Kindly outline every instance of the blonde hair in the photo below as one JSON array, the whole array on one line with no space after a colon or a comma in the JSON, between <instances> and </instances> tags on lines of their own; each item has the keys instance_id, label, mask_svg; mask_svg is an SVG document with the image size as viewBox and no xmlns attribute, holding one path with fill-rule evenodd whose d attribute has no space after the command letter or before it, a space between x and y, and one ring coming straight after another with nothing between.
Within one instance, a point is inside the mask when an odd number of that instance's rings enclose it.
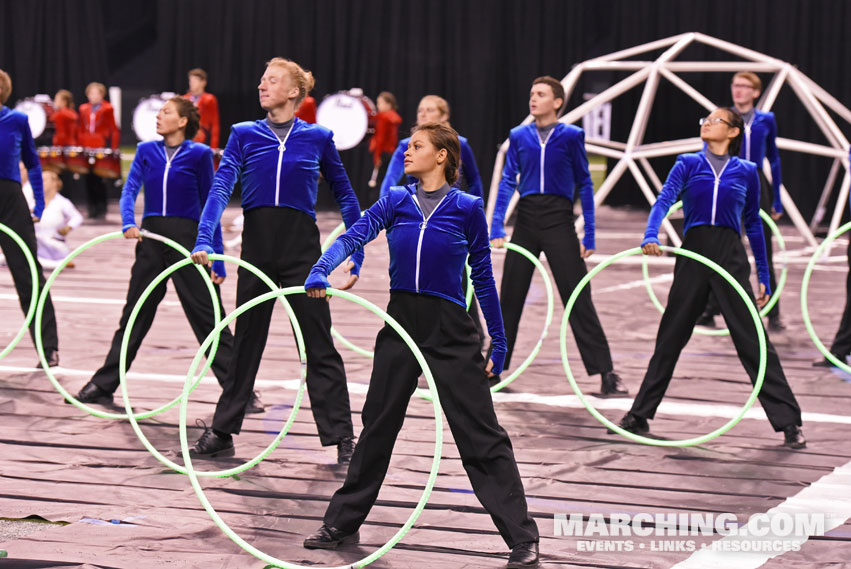
<instances>
[{"instance_id":1,"label":"blonde hair","mask_svg":"<svg viewBox=\"0 0 851 569\"><path fill-rule=\"evenodd\" d=\"M99 82L92 82L87 85L85 92L87 95L89 91L94 88L98 89L101 93L104 98L107 94L107 90L104 84Z\"/></svg>"},{"instance_id":2,"label":"blonde hair","mask_svg":"<svg viewBox=\"0 0 851 569\"><path fill-rule=\"evenodd\" d=\"M1 69L0 70L0 105L5 104L9 98L11 94L12 90L12 82L10 77L8 73Z\"/></svg>"},{"instance_id":3,"label":"blonde hair","mask_svg":"<svg viewBox=\"0 0 851 569\"><path fill-rule=\"evenodd\" d=\"M735 81L736 78L741 78L749 82L754 89L757 90L762 91L762 84L761 80L758 75L752 72L737 72L733 77L732 81Z\"/></svg>"},{"instance_id":4,"label":"blonde hair","mask_svg":"<svg viewBox=\"0 0 851 569\"><path fill-rule=\"evenodd\" d=\"M435 95L427 95L421 98L419 105L428 101L434 103L440 113L445 116L445 119L448 123L450 116L450 107L448 102L443 98L439 96Z\"/></svg>"},{"instance_id":5,"label":"blonde hair","mask_svg":"<svg viewBox=\"0 0 851 569\"><path fill-rule=\"evenodd\" d=\"M293 82L299 88L299 94L295 102L296 106L302 101L313 88L315 84L314 78L311 72L304 69L294 61L279 57L269 60L266 64L267 68L271 66L275 66L282 67L287 70Z\"/></svg>"}]
</instances>

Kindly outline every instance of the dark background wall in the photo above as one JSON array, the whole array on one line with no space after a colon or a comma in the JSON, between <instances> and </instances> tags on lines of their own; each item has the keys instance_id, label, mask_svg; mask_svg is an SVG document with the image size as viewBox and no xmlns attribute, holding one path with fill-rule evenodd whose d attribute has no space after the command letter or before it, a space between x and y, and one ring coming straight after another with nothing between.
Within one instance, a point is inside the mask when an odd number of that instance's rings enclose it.
<instances>
[{"instance_id":1,"label":"dark background wall","mask_svg":"<svg viewBox=\"0 0 851 569\"><path fill-rule=\"evenodd\" d=\"M843 102L851 105L851 79L846 71L851 61L851 45L845 37L851 4L842 0L715 0L711 2L668 0L532 0L528 1L440 0L413 2L398 0L182 0L123 0L119 2L99 0L0 0L0 66L11 73L15 85L12 100L69 87L82 102L84 85L93 79L124 88L126 108L132 109L141 94L186 88L186 70L203 66L211 76L208 89L219 97L224 134L231 123L261 117L255 89L266 60L278 55L294 59L316 74L316 97L357 86L374 98L381 89L396 93L405 128L414 124L416 103L424 93L437 93L451 101L453 126L470 139L487 188L497 146L526 115L529 83L542 73L562 78L576 62L683 32L700 31L791 62ZM651 118L646 140L657 141L696 135L701 108L663 81ZM806 216L813 211L831 161L783 152L784 179ZM784 88L775 107L781 135L822 143L823 138L789 89ZM720 104L729 102L729 74L687 74L683 77ZM616 104L613 111L613 137L625 138L641 92L635 89ZM371 170L364 149L343 153L353 183L361 193ZM587 74L569 105L579 104L583 92L599 91L625 75L611 73ZM644 203L631 179L623 181L612 196L612 203ZM719 58L717 50L696 48L685 54L698 59ZM660 159L655 164L663 176L673 160ZM135 141L125 120L126 143Z\"/></svg>"}]
</instances>

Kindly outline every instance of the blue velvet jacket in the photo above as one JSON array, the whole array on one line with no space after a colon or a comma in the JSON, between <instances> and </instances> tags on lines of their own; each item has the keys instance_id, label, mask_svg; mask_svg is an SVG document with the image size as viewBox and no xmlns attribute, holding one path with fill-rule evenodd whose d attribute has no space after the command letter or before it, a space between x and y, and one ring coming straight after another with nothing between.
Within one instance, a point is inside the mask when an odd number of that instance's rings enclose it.
<instances>
[{"instance_id":1,"label":"blue velvet jacket","mask_svg":"<svg viewBox=\"0 0 851 569\"><path fill-rule=\"evenodd\" d=\"M0 105L0 178L21 183L19 162L23 161L28 171L35 201L33 215L40 218L45 206L44 202L42 172L39 159L26 114Z\"/></svg>"},{"instance_id":2,"label":"blue velvet jacket","mask_svg":"<svg viewBox=\"0 0 851 569\"><path fill-rule=\"evenodd\" d=\"M695 226L705 225L727 227L741 233L740 220L744 217L746 231L756 262L759 282L765 285L767 295L771 294L768 265L762 223L759 215L760 185L756 166L751 162L731 157L717 178L704 152L683 154L679 156L651 210L642 246L649 243L658 243L659 228L670 207L681 198L685 220L684 232Z\"/></svg>"},{"instance_id":3,"label":"blue velvet jacket","mask_svg":"<svg viewBox=\"0 0 851 569\"><path fill-rule=\"evenodd\" d=\"M199 223L199 231L194 252L203 251L212 252L212 236L231 195L237 178L241 181L242 206L245 211L260 207L287 207L301 211L314 218L320 172L329 184L341 211L345 227L350 227L361 216L358 202L341 161L330 130L315 124L308 123L296 117L286 139L280 140L264 120L239 123L233 126ZM357 251L351 260L355 263L354 274L358 274L363 260L363 251Z\"/></svg>"},{"instance_id":4,"label":"blue velvet jacket","mask_svg":"<svg viewBox=\"0 0 851 569\"><path fill-rule=\"evenodd\" d=\"M460 188L461 177L466 183L466 192L477 197L482 197L483 193L482 183L473 152L466 138L459 135L461 154L461 164L459 172L459 181L454 186ZM407 149L410 139L409 137L402 140L393 154L388 165L381 187L380 197L384 197L392 186L396 186L404 172L404 154ZM416 178L408 177L408 183L416 183Z\"/></svg>"},{"instance_id":5,"label":"blue velvet jacket","mask_svg":"<svg viewBox=\"0 0 851 569\"><path fill-rule=\"evenodd\" d=\"M562 196L573 202L577 188L580 194L585 224L584 246L588 249L595 249L595 223L593 186L589 172L584 142L584 131L578 127L558 122L545 141L541 141L535 123L517 126L511 130L502 177L499 186L492 222L490 235L491 239L506 237L504 222L506 210L516 188L522 197L535 194L548 194Z\"/></svg>"},{"instance_id":6,"label":"blue velvet jacket","mask_svg":"<svg viewBox=\"0 0 851 569\"><path fill-rule=\"evenodd\" d=\"M135 203L141 187L145 186L143 219L150 216L177 217L199 220L202 206L206 202L213 176L212 150L206 145L187 140L183 142L169 161L163 141L143 142L139 144L120 198L120 207L122 219L122 232L135 225ZM213 237L213 250L218 253L223 253L221 226L217 223ZM226 275L223 261L215 261L212 269L220 276Z\"/></svg>"},{"instance_id":7,"label":"blue velvet jacket","mask_svg":"<svg viewBox=\"0 0 851 569\"><path fill-rule=\"evenodd\" d=\"M454 188L440 201L426 221L416 199L416 184L401 187L394 187L365 212L363 216L324 253L314 266L305 283L305 288L329 288L327 276L348 256L376 237L382 229L386 229L390 255L390 290L434 295L466 307L462 284L465 273L464 265L468 255L474 289L486 320L493 347L492 359L494 363L493 374L501 373L505 357L506 344L500 307L492 270L486 223L481 199Z\"/></svg>"},{"instance_id":8,"label":"blue velvet jacket","mask_svg":"<svg viewBox=\"0 0 851 569\"><path fill-rule=\"evenodd\" d=\"M755 163L761 171L765 157L768 157L771 173L774 198L772 207L779 213L783 211L780 188L782 181L780 158L778 149L776 145L777 129L774 113L755 110L750 124L745 124L745 131L739 157Z\"/></svg>"}]
</instances>

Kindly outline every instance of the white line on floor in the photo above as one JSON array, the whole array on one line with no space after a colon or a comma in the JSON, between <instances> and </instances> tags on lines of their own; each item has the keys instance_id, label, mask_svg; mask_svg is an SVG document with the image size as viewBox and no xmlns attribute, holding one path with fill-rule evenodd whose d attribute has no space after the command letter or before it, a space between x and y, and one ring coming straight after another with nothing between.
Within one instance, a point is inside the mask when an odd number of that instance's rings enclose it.
<instances>
[{"instance_id":1,"label":"white line on floor","mask_svg":"<svg viewBox=\"0 0 851 569\"><path fill-rule=\"evenodd\" d=\"M742 407L736 405L663 402L659 408L659 413L666 414L699 417L715 417L727 419L735 417ZM531 393L494 393L493 400L498 403L527 403L554 407L584 409L583 405L576 395L543 396ZM598 410L628 411L633 403L631 398L600 399L593 396L585 397ZM834 423L851 425L851 416L809 412L803 412L802 417L804 422ZM128 380L141 379L180 384L185 381L185 375L148 373L131 371L128 375ZM289 390L297 390L300 384L299 379L257 379L255 386L266 388L281 388ZM95 371L58 367L53 370L58 377L91 377ZM754 407L747 412L744 418L764 421L768 421L764 412L760 407ZM366 394L369 384L348 382L349 393ZM35 373L33 368L2 365L0 371L17 373L24 372ZM217 385L215 378L209 375L202 379L202 384Z\"/></svg>"},{"instance_id":2,"label":"white line on floor","mask_svg":"<svg viewBox=\"0 0 851 569\"><path fill-rule=\"evenodd\" d=\"M765 513L768 517L778 514L793 516L804 514L825 515L824 533L844 524L851 515L851 461L833 471ZM752 551L740 552L735 546L741 547L740 541L762 542L774 538L771 534L760 538L729 535L714 542L706 548L698 550L685 560L673 566L672 569L756 569L784 552L782 548L773 549L768 551ZM806 542L814 533L794 537L795 541ZM784 540L792 540L792 536L787 536Z\"/></svg>"}]
</instances>

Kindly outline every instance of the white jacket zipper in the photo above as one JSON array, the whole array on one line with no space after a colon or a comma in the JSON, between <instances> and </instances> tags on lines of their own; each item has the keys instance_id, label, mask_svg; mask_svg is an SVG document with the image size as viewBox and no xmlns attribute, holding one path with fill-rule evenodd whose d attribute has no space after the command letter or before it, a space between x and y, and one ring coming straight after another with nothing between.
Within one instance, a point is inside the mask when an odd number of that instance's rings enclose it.
<instances>
[{"instance_id":1,"label":"white jacket zipper","mask_svg":"<svg viewBox=\"0 0 851 569\"><path fill-rule=\"evenodd\" d=\"M536 135L538 136L538 140L541 147L540 162L540 193L544 194L544 174L545 156L546 146L549 139L555 130L555 126L547 133L547 137L541 141L540 134L536 129Z\"/></svg>"},{"instance_id":2,"label":"white jacket zipper","mask_svg":"<svg viewBox=\"0 0 851 569\"><path fill-rule=\"evenodd\" d=\"M755 111L754 115L749 122L745 124L745 142L746 154L745 159L749 161L751 160L751 137L752 125L756 117Z\"/></svg>"},{"instance_id":3,"label":"white jacket zipper","mask_svg":"<svg viewBox=\"0 0 851 569\"><path fill-rule=\"evenodd\" d=\"M421 250L424 232L427 227L427 222L428 218L425 215L415 195L410 195L414 201L416 206L423 218L423 220L419 226L420 231L418 240L416 256L415 281L415 289L418 294L420 291L419 282L421 255ZM440 207L446 196L444 195L432 211L429 217Z\"/></svg>"},{"instance_id":4,"label":"white jacket zipper","mask_svg":"<svg viewBox=\"0 0 851 569\"><path fill-rule=\"evenodd\" d=\"M163 178L162 189L162 203L163 201L162 210L162 215L166 217L167 195L167 181L172 162L182 149L182 146L176 150L170 159L164 146L162 147L163 152L166 162Z\"/></svg>"},{"instance_id":5,"label":"white jacket zipper","mask_svg":"<svg viewBox=\"0 0 851 569\"><path fill-rule=\"evenodd\" d=\"M266 125L279 142L278 149L278 155L276 175L275 206L279 206L280 184L280 179L283 153L286 149L285 145L296 123L292 124L286 135L283 139L280 139L275 131L264 121Z\"/></svg>"},{"instance_id":6,"label":"white jacket zipper","mask_svg":"<svg viewBox=\"0 0 851 569\"><path fill-rule=\"evenodd\" d=\"M711 225L715 225L717 202L717 198L721 176L725 170L730 161L730 157L725 163L720 172L716 173L714 168L704 153L703 157L709 165L715 177L712 202Z\"/></svg>"}]
</instances>

